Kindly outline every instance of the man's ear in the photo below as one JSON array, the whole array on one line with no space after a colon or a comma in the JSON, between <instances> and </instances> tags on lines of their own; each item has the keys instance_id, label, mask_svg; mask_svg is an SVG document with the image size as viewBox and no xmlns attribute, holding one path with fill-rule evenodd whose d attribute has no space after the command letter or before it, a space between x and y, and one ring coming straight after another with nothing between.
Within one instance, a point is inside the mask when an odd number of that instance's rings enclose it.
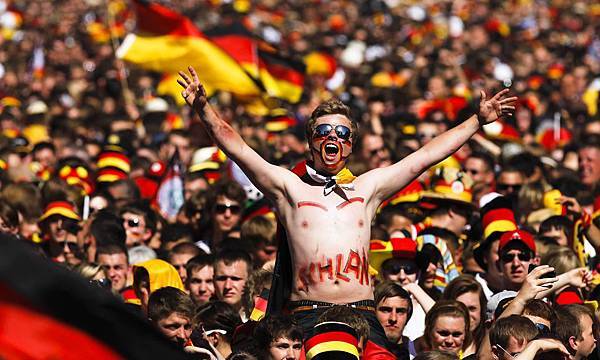
<instances>
[{"instance_id":1,"label":"man's ear","mask_svg":"<svg viewBox=\"0 0 600 360\"><path fill-rule=\"evenodd\" d=\"M568 340L568 344L570 349L566 349L568 350L572 350L571 349L575 351L576 352L578 348L578 341L576 337L574 336L570 336Z\"/></svg>"},{"instance_id":2,"label":"man's ear","mask_svg":"<svg viewBox=\"0 0 600 360\"><path fill-rule=\"evenodd\" d=\"M499 360L500 358L499 353L499 349L496 345L492 345L491 347L492 351L492 358L495 360Z\"/></svg>"},{"instance_id":3,"label":"man's ear","mask_svg":"<svg viewBox=\"0 0 600 360\"><path fill-rule=\"evenodd\" d=\"M215 347L217 347L220 341L221 334L220 334L216 332L207 336L207 340Z\"/></svg>"},{"instance_id":4,"label":"man's ear","mask_svg":"<svg viewBox=\"0 0 600 360\"><path fill-rule=\"evenodd\" d=\"M152 237L153 234L150 229L146 229L143 236L143 241L145 242L149 241Z\"/></svg>"},{"instance_id":5,"label":"man's ear","mask_svg":"<svg viewBox=\"0 0 600 360\"><path fill-rule=\"evenodd\" d=\"M541 259L538 255L535 255L532 260L532 264L536 265L540 265Z\"/></svg>"}]
</instances>

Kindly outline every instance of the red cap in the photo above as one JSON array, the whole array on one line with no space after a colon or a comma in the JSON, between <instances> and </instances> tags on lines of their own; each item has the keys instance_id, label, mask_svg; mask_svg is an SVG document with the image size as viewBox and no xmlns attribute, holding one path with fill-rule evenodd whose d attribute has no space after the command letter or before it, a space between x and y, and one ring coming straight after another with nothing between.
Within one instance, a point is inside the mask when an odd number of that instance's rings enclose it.
<instances>
[{"instance_id":1,"label":"red cap","mask_svg":"<svg viewBox=\"0 0 600 360\"><path fill-rule=\"evenodd\" d=\"M573 288L567 288L569 289L565 290L556 296L555 301L555 303L559 305L578 304L584 304L584 302L581 296L578 291Z\"/></svg>"},{"instance_id":2,"label":"red cap","mask_svg":"<svg viewBox=\"0 0 600 360\"><path fill-rule=\"evenodd\" d=\"M518 241L522 243L528 247L532 252L536 253L536 247L535 242L533 236L529 232L522 230L516 230L512 231L505 232L500 238L499 247L499 253L510 243L514 241Z\"/></svg>"}]
</instances>

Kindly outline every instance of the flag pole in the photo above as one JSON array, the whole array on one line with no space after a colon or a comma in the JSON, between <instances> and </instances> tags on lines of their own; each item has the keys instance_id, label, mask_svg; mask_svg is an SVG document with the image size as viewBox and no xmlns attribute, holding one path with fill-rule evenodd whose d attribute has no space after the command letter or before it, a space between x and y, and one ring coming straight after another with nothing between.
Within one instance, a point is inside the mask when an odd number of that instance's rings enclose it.
<instances>
[{"instance_id":1,"label":"flag pole","mask_svg":"<svg viewBox=\"0 0 600 360\"><path fill-rule=\"evenodd\" d=\"M115 27L115 20L114 15L110 8L110 4L111 0L106 0L107 21L108 25L108 30L111 41L111 43L116 60L116 64L119 75L119 79L121 84L123 98L125 102L126 108L131 107L131 106L135 107L132 95L130 89L128 85L127 76L127 70L123 61L116 56L117 50L120 46L118 38L114 34L113 30Z\"/></svg>"}]
</instances>

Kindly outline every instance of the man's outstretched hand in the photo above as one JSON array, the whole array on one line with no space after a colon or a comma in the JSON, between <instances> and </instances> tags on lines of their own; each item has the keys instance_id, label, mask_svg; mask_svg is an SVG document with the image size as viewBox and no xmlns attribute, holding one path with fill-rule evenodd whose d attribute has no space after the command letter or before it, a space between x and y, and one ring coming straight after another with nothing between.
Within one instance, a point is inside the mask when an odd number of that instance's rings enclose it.
<instances>
[{"instance_id":1,"label":"man's outstretched hand","mask_svg":"<svg viewBox=\"0 0 600 360\"><path fill-rule=\"evenodd\" d=\"M199 80L197 74L195 70L191 65L188 68L190 75L187 74L183 71L179 71L180 79L177 79L177 81L184 89L181 94L189 106L191 106L197 113L201 114L207 102L207 97L206 92Z\"/></svg>"},{"instance_id":2,"label":"man's outstretched hand","mask_svg":"<svg viewBox=\"0 0 600 360\"><path fill-rule=\"evenodd\" d=\"M510 115L514 112L515 108L514 104L518 97L503 97L508 93L509 89L504 89L488 99L485 91L481 90L481 98L479 108L478 119L481 126L495 121L503 116Z\"/></svg>"}]
</instances>

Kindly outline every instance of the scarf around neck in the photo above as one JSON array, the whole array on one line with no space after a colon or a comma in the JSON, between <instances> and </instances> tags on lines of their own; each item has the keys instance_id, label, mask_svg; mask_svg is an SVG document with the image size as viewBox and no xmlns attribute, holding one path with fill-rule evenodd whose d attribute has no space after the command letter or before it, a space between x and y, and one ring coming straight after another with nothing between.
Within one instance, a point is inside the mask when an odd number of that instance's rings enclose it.
<instances>
[{"instance_id":1,"label":"scarf around neck","mask_svg":"<svg viewBox=\"0 0 600 360\"><path fill-rule=\"evenodd\" d=\"M324 185L324 195L326 196L335 190L336 187L347 190L354 190L354 186L353 182L356 178L346 166L339 172L336 175L330 176L323 175L317 172L314 168L309 165L307 161L303 161L296 166L293 171L295 173L302 178L306 176L316 183Z\"/></svg>"}]
</instances>

